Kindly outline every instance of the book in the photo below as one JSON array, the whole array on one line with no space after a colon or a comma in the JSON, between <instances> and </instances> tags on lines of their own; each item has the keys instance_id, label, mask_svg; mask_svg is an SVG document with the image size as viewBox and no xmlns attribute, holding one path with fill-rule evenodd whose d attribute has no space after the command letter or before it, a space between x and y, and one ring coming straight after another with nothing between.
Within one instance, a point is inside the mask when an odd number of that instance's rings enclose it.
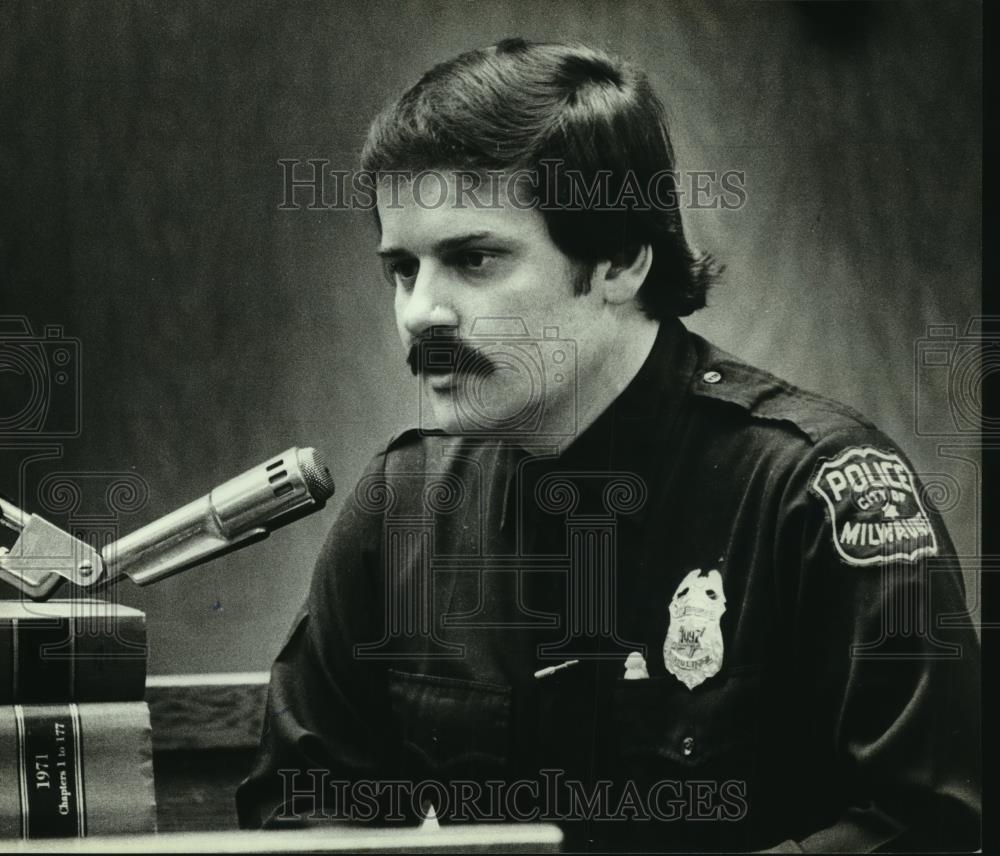
<instances>
[{"instance_id":1,"label":"book","mask_svg":"<svg viewBox=\"0 0 1000 856\"><path fill-rule=\"evenodd\" d=\"M147 639L144 613L133 608L97 599L75 599L40 603L16 600L0 600L0 704L117 701L138 701L144 698L147 663Z\"/></svg>"},{"instance_id":2,"label":"book","mask_svg":"<svg viewBox=\"0 0 1000 856\"><path fill-rule=\"evenodd\" d=\"M0 706L0 838L48 838L156 832L156 811L149 712L145 702L117 702Z\"/></svg>"}]
</instances>

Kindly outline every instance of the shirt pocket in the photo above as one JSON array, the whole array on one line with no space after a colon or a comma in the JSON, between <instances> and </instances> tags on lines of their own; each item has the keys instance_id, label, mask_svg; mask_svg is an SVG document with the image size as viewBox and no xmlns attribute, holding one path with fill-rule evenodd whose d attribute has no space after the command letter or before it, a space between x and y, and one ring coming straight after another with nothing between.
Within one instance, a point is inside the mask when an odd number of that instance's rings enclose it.
<instances>
[{"instance_id":1,"label":"shirt pocket","mask_svg":"<svg viewBox=\"0 0 1000 856\"><path fill-rule=\"evenodd\" d=\"M485 774L496 774L506 768L510 753L510 724L511 692L509 687L478 681L389 670L389 689L393 713L403 746L433 774L445 777L467 776L477 778Z\"/></svg>"},{"instance_id":2,"label":"shirt pocket","mask_svg":"<svg viewBox=\"0 0 1000 856\"><path fill-rule=\"evenodd\" d=\"M761 684L759 668L730 673L724 680L710 679L691 691L673 676L634 680L619 679L614 689L613 709L614 737L618 756L627 766L661 774L667 770L677 773L689 770L691 777L709 772L722 775L745 773L753 763L760 730Z\"/></svg>"}]
</instances>

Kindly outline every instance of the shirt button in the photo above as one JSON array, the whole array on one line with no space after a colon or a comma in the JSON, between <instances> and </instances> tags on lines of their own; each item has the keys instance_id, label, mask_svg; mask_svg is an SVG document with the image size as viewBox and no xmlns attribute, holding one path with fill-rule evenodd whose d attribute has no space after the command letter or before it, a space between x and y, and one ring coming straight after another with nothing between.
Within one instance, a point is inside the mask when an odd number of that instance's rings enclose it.
<instances>
[{"instance_id":1,"label":"shirt button","mask_svg":"<svg viewBox=\"0 0 1000 856\"><path fill-rule=\"evenodd\" d=\"M717 371L708 371L703 374L703 380L705 383L714 384L720 382L722 378L721 374Z\"/></svg>"},{"instance_id":2,"label":"shirt button","mask_svg":"<svg viewBox=\"0 0 1000 856\"><path fill-rule=\"evenodd\" d=\"M690 736L684 738L683 743L683 753L685 756L689 756L693 753L694 743L694 738Z\"/></svg>"}]
</instances>

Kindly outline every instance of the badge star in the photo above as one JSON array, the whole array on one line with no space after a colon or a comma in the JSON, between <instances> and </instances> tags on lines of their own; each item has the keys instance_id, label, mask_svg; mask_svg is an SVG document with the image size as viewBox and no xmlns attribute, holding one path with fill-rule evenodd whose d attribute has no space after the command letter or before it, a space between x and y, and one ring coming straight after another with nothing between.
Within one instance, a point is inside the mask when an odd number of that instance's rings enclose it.
<instances>
[{"instance_id":1,"label":"badge star","mask_svg":"<svg viewBox=\"0 0 1000 856\"><path fill-rule=\"evenodd\" d=\"M895 519L899 517L899 513L895 505L889 504L884 507L883 515L885 519Z\"/></svg>"}]
</instances>

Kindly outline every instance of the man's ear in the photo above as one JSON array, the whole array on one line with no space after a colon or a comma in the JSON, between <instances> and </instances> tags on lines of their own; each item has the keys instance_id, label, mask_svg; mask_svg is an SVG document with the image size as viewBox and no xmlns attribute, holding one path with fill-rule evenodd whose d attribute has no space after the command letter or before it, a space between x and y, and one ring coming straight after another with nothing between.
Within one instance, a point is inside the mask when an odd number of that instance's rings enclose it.
<instances>
[{"instance_id":1,"label":"man's ear","mask_svg":"<svg viewBox=\"0 0 1000 856\"><path fill-rule=\"evenodd\" d=\"M591 289L601 294L605 304L619 305L627 303L635 298L649 271L653 260L653 251L650 245L644 244L633 250L621 254L616 259L599 262L594 266L591 276Z\"/></svg>"}]
</instances>

